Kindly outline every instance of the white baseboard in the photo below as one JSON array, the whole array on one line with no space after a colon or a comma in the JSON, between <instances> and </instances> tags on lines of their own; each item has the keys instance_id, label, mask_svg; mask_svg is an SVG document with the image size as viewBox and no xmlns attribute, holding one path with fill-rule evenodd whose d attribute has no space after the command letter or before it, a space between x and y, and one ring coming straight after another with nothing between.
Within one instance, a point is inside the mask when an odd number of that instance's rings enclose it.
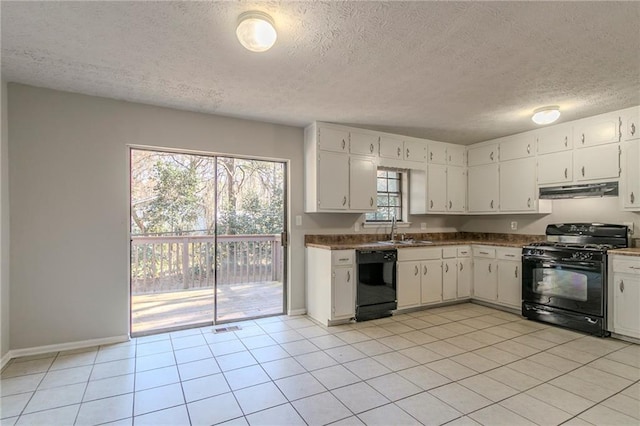
<instances>
[{"instance_id":1,"label":"white baseboard","mask_svg":"<svg viewBox=\"0 0 640 426\"><path fill-rule=\"evenodd\" d=\"M20 357L27 356L78 349L109 344L125 342L130 340L129 335L124 335L120 336L114 336L105 338L93 339L50 345L19 349L9 350L2 358L0 368L3 368L9 360Z\"/></svg>"},{"instance_id":2,"label":"white baseboard","mask_svg":"<svg viewBox=\"0 0 640 426\"><path fill-rule=\"evenodd\" d=\"M302 308L304 309L300 309L290 310L288 311L288 315L291 316L304 315L307 313L306 309Z\"/></svg>"}]
</instances>

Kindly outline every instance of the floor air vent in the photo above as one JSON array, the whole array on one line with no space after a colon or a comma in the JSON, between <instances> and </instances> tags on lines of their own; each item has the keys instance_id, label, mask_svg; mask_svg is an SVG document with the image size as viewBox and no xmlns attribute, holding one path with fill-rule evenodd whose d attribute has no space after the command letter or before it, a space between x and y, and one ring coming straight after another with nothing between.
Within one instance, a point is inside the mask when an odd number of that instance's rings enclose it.
<instances>
[{"instance_id":1,"label":"floor air vent","mask_svg":"<svg viewBox=\"0 0 640 426\"><path fill-rule=\"evenodd\" d=\"M240 327L236 326L232 326L228 327L221 327L213 329L212 332L216 334L221 333L222 333L241 330L240 329Z\"/></svg>"}]
</instances>

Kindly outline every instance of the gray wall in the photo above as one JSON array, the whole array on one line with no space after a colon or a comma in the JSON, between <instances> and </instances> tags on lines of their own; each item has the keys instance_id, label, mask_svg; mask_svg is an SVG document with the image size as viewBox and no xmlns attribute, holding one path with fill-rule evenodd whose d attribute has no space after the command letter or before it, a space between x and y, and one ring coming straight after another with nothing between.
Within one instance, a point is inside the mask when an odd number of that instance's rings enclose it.
<instances>
[{"instance_id":1,"label":"gray wall","mask_svg":"<svg viewBox=\"0 0 640 426\"><path fill-rule=\"evenodd\" d=\"M10 348L10 295L9 272L9 194L8 171L8 133L7 98L7 84L2 80L0 90L1 99L0 150L0 358L4 356Z\"/></svg>"}]
</instances>

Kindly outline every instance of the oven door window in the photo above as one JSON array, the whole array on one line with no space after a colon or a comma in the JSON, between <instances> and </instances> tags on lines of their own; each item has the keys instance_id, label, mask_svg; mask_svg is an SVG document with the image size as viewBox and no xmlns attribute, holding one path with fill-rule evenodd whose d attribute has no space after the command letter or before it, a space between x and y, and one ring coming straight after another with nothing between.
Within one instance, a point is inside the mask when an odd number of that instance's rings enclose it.
<instances>
[{"instance_id":1,"label":"oven door window","mask_svg":"<svg viewBox=\"0 0 640 426\"><path fill-rule=\"evenodd\" d=\"M535 268L533 276L533 292L543 296L556 297L584 302L588 301L588 292L589 272L571 270L567 270L559 268Z\"/></svg>"}]
</instances>

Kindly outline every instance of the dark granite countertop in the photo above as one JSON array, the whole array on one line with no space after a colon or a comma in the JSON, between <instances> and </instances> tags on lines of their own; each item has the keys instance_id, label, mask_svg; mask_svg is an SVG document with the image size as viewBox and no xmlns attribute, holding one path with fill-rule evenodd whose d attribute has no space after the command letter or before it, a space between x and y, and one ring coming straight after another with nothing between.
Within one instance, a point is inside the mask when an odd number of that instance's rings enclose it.
<instances>
[{"instance_id":1,"label":"dark granite countertop","mask_svg":"<svg viewBox=\"0 0 640 426\"><path fill-rule=\"evenodd\" d=\"M607 252L610 254L614 254L630 256L635 256L640 257L640 247L635 247L637 248L625 248L610 250Z\"/></svg>"}]
</instances>

